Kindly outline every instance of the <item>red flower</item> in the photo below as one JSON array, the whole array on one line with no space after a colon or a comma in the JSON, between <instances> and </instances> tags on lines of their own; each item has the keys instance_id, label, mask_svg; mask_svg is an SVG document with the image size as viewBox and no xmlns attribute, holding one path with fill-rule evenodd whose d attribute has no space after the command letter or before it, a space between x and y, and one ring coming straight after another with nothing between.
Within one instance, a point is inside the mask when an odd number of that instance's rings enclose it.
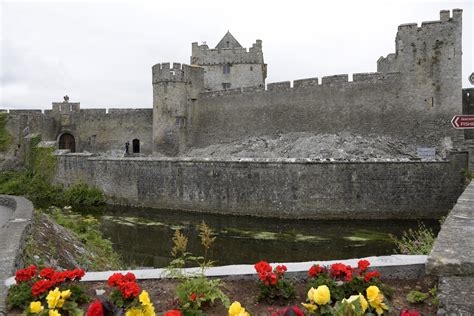
<instances>
[{"instance_id":1,"label":"red flower","mask_svg":"<svg viewBox=\"0 0 474 316\"><path fill-rule=\"evenodd\" d=\"M107 283L110 287L119 286L122 282L123 284L123 280L124 276L120 273L115 273L109 277Z\"/></svg>"},{"instance_id":2,"label":"red flower","mask_svg":"<svg viewBox=\"0 0 474 316\"><path fill-rule=\"evenodd\" d=\"M51 268L45 268L41 270L39 274L42 278L51 279L54 274L55 274L55 270Z\"/></svg>"},{"instance_id":3,"label":"red flower","mask_svg":"<svg viewBox=\"0 0 474 316\"><path fill-rule=\"evenodd\" d=\"M124 275L126 276L123 276L123 280L126 281L131 282L135 282L136 280L136 278L134 274L130 272L129 272Z\"/></svg>"},{"instance_id":4,"label":"red flower","mask_svg":"<svg viewBox=\"0 0 474 316\"><path fill-rule=\"evenodd\" d=\"M101 303L97 298L89 307L85 315L86 316L103 316L103 307Z\"/></svg>"},{"instance_id":5,"label":"red flower","mask_svg":"<svg viewBox=\"0 0 474 316\"><path fill-rule=\"evenodd\" d=\"M277 274L282 275L287 271L287 267L284 265L278 265L275 269Z\"/></svg>"},{"instance_id":6,"label":"red flower","mask_svg":"<svg viewBox=\"0 0 474 316\"><path fill-rule=\"evenodd\" d=\"M372 278L379 278L381 276L379 272L377 271L370 271L372 272L367 272L364 278L365 282L369 282Z\"/></svg>"},{"instance_id":7,"label":"red flower","mask_svg":"<svg viewBox=\"0 0 474 316\"><path fill-rule=\"evenodd\" d=\"M192 302L196 300L197 294L196 293L192 293L189 297L189 300Z\"/></svg>"},{"instance_id":8,"label":"red flower","mask_svg":"<svg viewBox=\"0 0 474 316\"><path fill-rule=\"evenodd\" d=\"M321 266L317 265L314 265L309 269L308 274L310 278L315 277L317 277L318 274L324 271L324 270Z\"/></svg>"},{"instance_id":9,"label":"red flower","mask_svg":"<svg viewBox=\"0 0 474 316\"><path fill-rule=\"evenodd\" d=\"M55 284L53 281L49 280L39 280L33 284L31 289L32 293L33 296L36 297L44 293L55 285Z\"/></svg>"},{"instance_id":10,"label":"red flower","mask_svg":"<svg viewBox=\"0 0 474 316\"><path fill-rule=\"evenodd\" d=\"M370 262L366 260L360 260L358 261L359 275L363 273L363 272L367 270L367 269L370 265Z\"/></svg>"},{"instance_id":11,"label":"red flower","mask_svg":"<svg viewBox=\"0 0 474 316\"><path fill-rule=\"evenodd\" d=\"M165 312L166 313L162 316L181 316L181 312L178 310L172 310Z\"/></svg>"},{"instance_id":12,"label":"red flower","mask_svg":"<svg viewBox=\"0 0 474 316\"><path fill-rule=\"evenodd\" d=\"M254 265L255 270L259 273L264 272L270 272L272 271L272 267L266 262L265 261L261 261Z\"/></svg>"},{"instance_id":13,"label":"red flower","mask_svg":"<svg viewBox=\"0 0 474 316\"><path fill-rule=\"evenodd\" d=\"M73 280L74 279L78 281L81 280L84 275L85 275L85 271L82 269L73 269L75 270L71 271L71 276L73 276L74 277L69 279Z\"/></svg>"},{"instance_id":14,"label":"red flower","mask_svg":"<svg viewBox=\"0 0 474 316\"><path fill-rule=\"evenodd\" d=\"M36 266L32 265L31 266L25 269L21 269L17 271L15 275L15 279L17 284L21 282L25 282L29 281L36 276Z\"/></svg>"},{"instance_id":15,"label":"red flower","mask_svg":"<svg viewBox=\"0 0 474 316\"><path fill-rule=\"evenodd\" d=\"M352 280L352 274L354 269L349 265L345 265L341 263L337 263L332 265L331 264L331 268L330 272L332 277L342 279L343 277L347 281L348 281Z\"/></svg>"},{"instance_id":16,"label":"red flower","mask_svg":"<svg viewBox=\"0 0 474 316\"><path fill-rule=\"evenodd\" d=\"M295 306L290 306L292 307L287 307L287 308L283 310L282 314L283 316L290 315L304 316L304 314L299 308Z\"/></svg>"},{"instance_id":17,"label":"red flower","mask_svg":"<svg viewBox=\"0 0 474 316\"><path fill-rule=\"evenodd\" d=\"M258 276L261 281L265 281L267 278L269 274L265 271L263 271L259 273Z\"/></svg>"},{"instance_id":18,"label":"red flower","mask_svg":"<svg viewBox=\"0 0 474 316\"><path fill-rule=\"evenodd\" d=\"M56 272L52 275L51 280L52 281L55 283L61 283L65 281L66 281L68 275L68 271L59 271L61 272Z\"/></svg>"},{"instance_id":19,"label":"red flower","mask_svg":"<svg viewBox=\"0 0 474 316\"><path fill-rule=\"evenodd\" d=\"M276 285L277 283L277 278L276 274L272 273L270 275L270 281L271 285Z\"/></svg>"},{"instance_id":20,"label":"red flower","mask_svg":"<svg viewBox=\"0 0 474 316\"><path fill-rule=\"evenodd\" d=\"M136 297L140 294L141 290L137 283L133 282L121 282L118 287L120 291L125 298Z\"/></svg>"},{"instance_id":21,"label":"red flower","mask_svg":"<svg viewBox=\"0 0 474 316\"><path fill-rule=\"evenodd\" d=\"M415 310L402 310L401 315L402 316L421 316L421 313Z\"/></svg>"}]
</instances>

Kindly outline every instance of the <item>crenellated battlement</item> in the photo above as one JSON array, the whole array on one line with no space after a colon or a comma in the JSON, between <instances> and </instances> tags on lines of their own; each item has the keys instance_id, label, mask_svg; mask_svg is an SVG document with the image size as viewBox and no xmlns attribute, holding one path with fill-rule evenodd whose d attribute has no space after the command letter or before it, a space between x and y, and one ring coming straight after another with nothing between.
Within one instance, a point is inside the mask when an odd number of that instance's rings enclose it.
<instances>
[{"instance_id":1,"label":"crenellated battlement","mask_svg":"<svg viewBox=\"0 0 474 316\"><path fill-rule=\"evenodd\" d=\"M191 64L206 65L216 65L228 63L253 64L263 64L262 40L257 40L250 48L239 47L225 48L217 48L211 49L205 44L200 45L196 42L192 43L192 49Z\"/></svg>"},{"instance_id":2,"label":"crenellated battlement","mask_svg":"<svg viewBox=\"0 0 474 316\"><path fill-rule=\"evenodd\" d=\"M378 58L378 71L383 72L404 71L407 66L406 72L411 70L413 62L417 62L419 66L426 59L426 55L439 55L442 49L449 50L453 49L455 54L461 54L460 40L461 42L462 13L462 9L455 9L451 11L447 10L440 11L440 19L431 21L423 21L419 27L417 23L408 23L399 25L395 41L396 45L394 53L389 54L385 57ZM417 55L417 52L423 55L418 58L418 60L413 60L413 55ZM402 56L406 56L403 61L398 59ZM446 58L452 58L449 54Z\"/></svg>"},{"instance_id":3,"label":"crenellated battlement","mask_svg":"<svg viewBox=\"0 0 474 316\"><path fill-rule=\"evenodd\" d=\"M169 63L160 63L153 66L152 69L153 83L164 82L182 82L191 83L193 79L200 75L204 74L204 68L197 66L178 63L173 63L172 65Z\"/></svg>"},{"instance_id":4,"label":"crenellated battlement","mask_svg":"<svg viewBox=\"0 0 474 316\"><path fill-rule=\"evenodd\" d=\"M370 73L353 73L353 81L349 81L349 74L342 74L322 77L321 84L316 77L291 81L276 82L267 84L266 88L259 86L222 90L203 92L201 93L201 97L206 98L210 98L224 96L235 96L240 94L244 95L252 93L260 93L264 92L268 93L277 92L287 92L290 90L294 90L312 88L323 89L328 88L333 89L346 88L363 84L366 85L377 85L388 81L393 83L401 78L401 73L389 73L385 74L378 72L374 72Z\"/></svg>"}]
</instances>

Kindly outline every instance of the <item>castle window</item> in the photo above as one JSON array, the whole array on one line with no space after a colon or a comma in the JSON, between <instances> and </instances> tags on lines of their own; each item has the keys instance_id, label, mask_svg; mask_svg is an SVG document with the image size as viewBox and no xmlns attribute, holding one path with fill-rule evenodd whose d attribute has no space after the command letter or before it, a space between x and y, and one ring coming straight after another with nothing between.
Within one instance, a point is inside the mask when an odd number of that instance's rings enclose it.
<instances>
[{"instance_id":1,"label":"castle window","mask_svg":"<svg viewBox=\"0 0 474 316\"><path fill-rule=\"evenodd\" d=\"M223 69L223 73L226 74L230 74L230 66L231 68L230 64L224 64Z\"/></svg>"},{"instance_id":2,"label":"castle window","mask_svg":"<svg viewBox=\"0 0 474 316\"><path fill-rule=\"evenodd\" d=\"M225 90L230 89L231 85L231 83L222 83L223 89Z\"/></svg>"},{"instance_id":3,"label":"castle window","mask_svg":"<svg viewBox=\"0 0 474 316\"><path fill-rule=\"evenodd\" d=\"M253 66L250 66L250 71L253 71Z\"/></svg>"},{"instance_id":4,"label":"castle window","mask_svg":"<svg viewBox=\"0 0 474 316\"><path fill-rule=\"evenodd\" d=\"M132 142L132 152L135 153L139 153L140 151L140 143L139 139L133 139Z\"/></svg>"},{"instance_id":5,"label":"castle window","mask_svg":"<svg viewBox=\"0 0 474 316\"><path fill-rule=\"evenodd\" d=\"M228 40L226 43L226 47L229 48L230 47L230 43Z\"/></svg>"}]
</instances>

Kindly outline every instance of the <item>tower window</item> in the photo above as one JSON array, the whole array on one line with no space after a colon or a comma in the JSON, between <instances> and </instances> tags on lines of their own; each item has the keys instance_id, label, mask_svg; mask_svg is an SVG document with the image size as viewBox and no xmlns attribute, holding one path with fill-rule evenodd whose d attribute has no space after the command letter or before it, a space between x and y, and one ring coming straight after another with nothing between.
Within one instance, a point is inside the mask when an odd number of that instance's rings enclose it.
<instances>
[{"instance_id":1,"label":"tower window","mask_svg":"<svg viewBox=\"0 0 474 316\"><path fill-rule=\"evenodd\" d=\"M225 90L230 89L231 85L231 83L222 83L223 89Z\"/></svg>"},{"instance_id":2,"label":"tower window","mask_svg":"<svg viewBox=\"0 0 474 316\"><path fill-rule=\"evenodd\" d=\"M230 74L230 66L231 68L230 64L224 64L223 69L223 73L226 74Z\"/></svg>"},{"instance_id":3,"label":"tower window","mask_svg":"<svg viewBox=\"0 0 474 316\"><path fill-rule=\"evenodd\" d=\"M226 47L229 48L230 47L230 43L228 40L226 43Z\"/></svg>"}]
</instances>

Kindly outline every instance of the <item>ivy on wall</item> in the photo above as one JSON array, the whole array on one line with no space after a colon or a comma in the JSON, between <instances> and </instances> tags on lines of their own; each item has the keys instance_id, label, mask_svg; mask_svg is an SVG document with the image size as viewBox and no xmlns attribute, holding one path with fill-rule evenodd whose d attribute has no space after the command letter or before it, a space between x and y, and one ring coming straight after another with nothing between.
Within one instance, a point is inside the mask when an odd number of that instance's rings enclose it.
<instances>
[{"instance_id":1,"label":"ivy on wall","mask_svg":"<svg viewBox=\"0 0 474 316\"><path fill-rule=\"evenodd\" d=\"M12 142L13 138L8 132L6 129L6 125L7 121L8 118L7 113L0 113L0 152L6 152Z\"/></svg>"}]
</instances>

